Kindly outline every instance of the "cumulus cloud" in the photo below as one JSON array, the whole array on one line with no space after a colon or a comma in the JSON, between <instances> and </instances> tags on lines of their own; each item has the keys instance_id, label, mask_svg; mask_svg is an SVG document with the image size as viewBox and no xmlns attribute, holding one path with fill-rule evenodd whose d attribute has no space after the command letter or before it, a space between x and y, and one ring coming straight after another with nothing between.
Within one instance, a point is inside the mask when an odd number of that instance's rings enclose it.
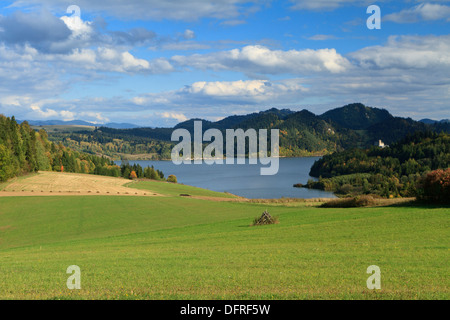
<instances>
[{"instance_id":1,"label":"cumulus cloud","mask_svg":"<svg viewBox=\"0 0 450 320\"><path fill-rule=\"evenodd\" d=\"M246 106L255 106L263 104L280 103L290 103L303 96L309 89L302 85L303 79L290 79L279 81L256 80L236 81L196 82L176 90L158 93L154 93L142 95L132 98L130 102L136 104L140 110L146 109L151 110L155 110L160 109L164 110L171 109L171 112L186 114L192 114L196 112L204 114L226 115L230 113L230 106L241 106L242 109Z\"/></svg>"},{"instance_id":2,"label":"cumulus cloud","mask_svg":"<svg viewBox=\"0 0 450 320\"><path fill-rule=\"evenodd\" d=\"M247 103L256 103L273 101L281 96L291 93L301 94L303 92L308 90L298 82L294 81L289 81L271 82L267 80L249 80L245 81L239 80L240 81L219 82L196 82L180 91L183 95L201 96L216 99L214 100L235 101L238 99Z\"/></svg>"},{"instance_id":3,"label":"cumulus cloud","mask_svg":"<svg viewBox=\"0 0 450 320\"><path fill-rule=\"evenodd\" d=\"M246 81L238 80L240 81L228 82L197 82L186 88L187 92L195 94L202 94L210 96L224 97L231 96L257 96L262 94L265 90L265 86L270 83L267 81L262 81L258 80Z\"/></svg>"},{"instance_id":4,"label":"cumulus cloud","mask_svg":"<svg viewBox=\"0 0 450 320\"><path fill-rule=\"evenodd\" d=\"M188 120L188 119L184 114L171 112L165 112L161 113L156 113L156 114L161 116L162 118L167 119L174 119L178 121L178 122L182 122Z\"/></svg>"},{"instance_id":5,"label":"cumulus cloud","mask_svg":"<svg viewBox=\"0 0 450 320\"><path fill-rule=\"evenodd\" d=\"M45 118L82 119L100 122L108 120L134 122L144 125L172 124L193 117L215 119L235 113L243 114L271 107L305 108L305 104L323 106L323 110L359 100L372 106L395 107L401 103L405 114L419 112L424 105L434 106L423 109L423 113L449 109L445 102L450 100L450 63L449 59L450 36L393 36L383 45L367 47L348 54L342 54L333 48L290 50L275 49L266 43L254 45L238 42L225 42L220 46L219 41L195 42L195 31L186 29L162 40L154 31L143 28L115 31L108 30L106 24L82 20L78 16L48 17L48 21L44 21L47 13L35 14L35 22L25 21L31 14L23 13L0 18L0 84L0 104L2 109L25 118ZM116 97L112 98L50 99L57 93L66 92L74 83L87 82L114 72L120 74L161 74L193 70L197 71L224 71L236 81L200 81L200 77L183 87L159 93L137 94L133 98ZM141 46L156 48L152 55L156 55L160 49L171 50L191 50L208 49L207 53L147 59L132 49ZM295 1L295 10L325 10L347 5L354 1ZM423 4L417 7L417 19L436 19L440 15ZM241 21L238 14L224 17L225 21ZM310 40L332 39L326 35L315 35ZM226 0L237 9L242 2ZM113 7L122 4L119 0L111 2ZM24 30L34 26L33 32L27 34ZM19 23L17 29L12 29L15 22ZM293 78L280 80L281 76Z\"/></svg>"},{"instance_id":6,"label":"cumulus cloud","mask_svg":"<svg viewBox=\"0 0 450 320\"><path fill-rule=\"evenodd\" d=\"M324 49L314 50L310 49L302 50L291 50L287 51L277 50L272 50L263 46L258 45L256 46L247 46L241 49L234 49L229 51L217 52L203 55L199 54L188 56L174 56L171 60L181 66L192 67L200 69L227 70L241 71L245 73L262 74L281 74L285 73L296 74L307 74L313 72L323 72L338 73L343 72L351 66L346 58L337 53L335 49Z\"/></svg>"},{"instance_id":7,"label":"cumulus cloud","mask_svg":"<svg viewBox=\"0 0 450 320\"><path fill-rule=\"evenodd\" d=\"M7 16L0 16L0 42L12 49L20 48L35 48L40 55L47 55L47 59L51 61L77 59L92 61L93 55L92 50L105 48L121 52L121 60L126 66L114 68L120 72L128 72L128 67L133 66L139 69L167 71L168 62L157 61L155 68L141 59L132 59L129 52L132 48L147 46L153 43L174 43L179 41L169 38L161 40L155 32L142 27L127 30L113 31L107 30L105 23L83 20L77 15L57 17L45 10L34 13L28 13L17 11ZM195 39L195 33L191 30L185 30L181 39ZM64 55L69 57L62 57Z\"/></svg>"},{"instance_id":8,"label":"cumulus cloud","mask_svg":"<svg viewBox=\"0 0 450 320\"><path fill-rule=\"evenodd\" d=\"M62 72L67 70L70 75L86 71L129 73L145 73L154 74L172 72L175 68L165 59L156 59L150 61L136 57L126 49L139 43L143 44L156 37L155 33L142 28L137 28L122 32L111 32L107 34L99 34L95 29L92 22L82 20L77 16L65 16L58 18L46 11L38 13L25 13L18 11L6 17L0 16L0 84L4 81L15 84L7 84L6 88L12 86L16 91L23 87L43 88L46 92L45 87L54 88ZM56 82L49 87L49 81ZM25 86L26 82L31 82Z\"/></svg>"},{"instance_id":9,"label":"cumulus cloud","mask_svg":"<svg viewBox=\"0 0 450 320\"><path fill-rule=\"evenodd\" d=\"M80 50L85 48L100 47L108 47L121 48L124 50L138 46L144 46L148 45L157 38L156 33L145 28L135 28L123 31L110 31L100 27L95 23L91 21L83 21L78 15L57 17L45 10L34 13L25 13L20 11L16 11L7 16L0 16L0 42L10 46L26 46L34 48L42 53L49 54L70 54L75 50ZM186 30L185 37L193 37L196 35L192 31Z\"/></svg>"},{"instance_id":10,"label":"cumulus cloud","mask_svg":"<svg viewBox=\"0 0 450 320\"><path fill-rule=\"evenodd\" d=\"M195 82L178 90L140 96L135 98L141 108L148 109L168 108L187 117L209 117L231 114L237 110L241 113L251 112L257 105L260 109L266 106L281 106L295 109L300 105L309 105L310 110L317 113L355 101L360 101L369 105L387 108L397 115L422 118L428 114L442 114L449 108L445 101L450 100L450 62L448 54L450 47L450 36L403 36L391 37L384 45L367 47L344 56L351 66L340 72L315 72L305 78L274 81L268 80L255 80ZM241 71L232 62L224 63L226 59L215 59L221 69ZM198 55L201 59L196 61L206 68L209 55ZM244 72L249 70L244 68Z\"/></svg>"},{"instance_id":11,"label":"cumulus cloud","mask_svg":"<svg viewBox=\"0 0 450 320\"><path fill-rule=\"evenodd\" d=\"M68 110L61 110L57 111L53 109L49 108L43 108L38 104L32 104L30 105L31 113L35 115L34 116L35 119L47 119L58 118L62 119L66 121L75 119L75 113Z\"/></svg>"},{"instance_id":12,"label":"cumulus cloud","mask_svg":"<svg viewBox=\"0 0 450 320\"><path fill-rule=\"evenodd\" d=\"M165 59L161 58L150 61L136 57L127 51L122 51L111 48L104 47L100 47L95 49L76 49L71 54L60 57L61 61L67 62L74 68L78 68L82 70L89 70L103 72L134 73L139 73L158 74L172 72L174 69L172 65Z\"/></svg>"},{"instance_id":13,"label":"cumulus cloud","mask_svg":"<svg viewBox=\"0 0 450 320\"><path fill-rule=\"evenodd\" d=\"M429 73L432 70L445 70L450 71L450 56L448 53L450 50L450 35L442 36L390 36L386 45L366 47L350 54L349 56L354 59L357 64L363 68L394 69L422 69Z\"/></svg>"},{"instance_id":14,"label":"cumulus cloud","mask_svg":"<svg viewBox=\"0 0 450 320\"><path fill-rule=\"evenodd\" d=\"M78 16L64 16L60 18L72 32L72 37L77 38L82 38L86 39L90 37L94 32L92 25L92 22L84 21Z\"/></svg>"},{"instance_id":15,"label":"cumulus cloud","mask_svg":"<svg viewBox=\"0 0 450 320\"><path fill-rule=\"evenodd\" d=\"M25 13L17 11L8 16L0 16L0 41L10 45L14 45L31 46L45 52L51 52L55 51L54 44L68 40L72 33L71 31L64 22L47 11L42 11L38 13Z\"/></svg>"},{"instance_id":16,"label":"cumulus cloud","mask_svg":"<svg viewBox=\"0 0 450 320\"><path fill-rule=\"evenodd\" d=\"M447 19L447 21L450 21L450 6L443 5L439 4L426 3L422 3L412 8L403 10L397 13L389 14L383 17L383 21L392 21L398 23L414 23L420 21L429 21Z\"/></svg>"}]
</instances>

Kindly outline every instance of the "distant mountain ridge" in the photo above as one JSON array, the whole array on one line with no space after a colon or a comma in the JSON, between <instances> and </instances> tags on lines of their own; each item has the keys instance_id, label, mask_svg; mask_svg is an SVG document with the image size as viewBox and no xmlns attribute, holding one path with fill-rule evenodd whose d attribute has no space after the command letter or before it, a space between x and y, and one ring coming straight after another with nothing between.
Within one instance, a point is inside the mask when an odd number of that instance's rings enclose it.
<instances>
[{"instance_id":1,"label":"distant mountain ridge","mask_svg":"<svg viewBox=\"0 0 450 320\"><path fill-rule=\"evenodd\" d=\"M62 126L66 125L69 126L80 126L101 127L105 127L119 129L126 129L137 128L140 126L134 124L126 123L111 123L101 124L89 122L81 120L72 120L68 121L58 120L16 120L19 124L26 121L32 126L50 126L55 125Z\"/></svg>"},{"instance_id":2,"label":"distant mountain ridge","mask_svg":"<svg viewBox=\"0 0 450 320\"><path fill-rule=\"evenodd\" d=\"M174 129L182 128L190 130L193 129L195 121L202 121L202 125L204 130L211 128L223 129L233 128L244 123L269 115L275 115L280 118L283 119L295 113L295 112L288 109L280 109L272 108L268 110L255 113L244 115L237 115L229 116L221 120L214 122L197 118L188 120L180 123L175 126Z\"/></svg>"},{"instance_id":3,"label":"distant mountain ridge","mask_svg":"<svg viewBox=\"0 0 450 320\"><path fill-rule=\"evenodd\" d=\"M287 109L279 110L275 108L260 112L241 116L231 116L216 122L198 119L192 119L178 124L174 129L183 128L193 132L194 121L202 120L203 129L216 128L220 130L241 128L245 130L250 128L259 129L279 128L283 132L287 130L290 143L299 144L307 148L308 142L304 143L305 140L310 140L309 143L317 143L316 148L308 148L318 151L320 147L336 143L337 148L366 147L379 140L383 140L387 144L391 144L416 131L441 131L450 132L450 122L446 120L426 122L414 120L410 118L395 117L385 109L369 107L361 103L354 103L327 111L321 115L317 115L307 110L295 112ZM298 137L302 137L304 142L299 141ZM311 137L318 137L320 141Z\"/></svg>"},{"instance_id":4,"label":"distant mountain ridge","mask_svg":"<svg viewBox=\"0 0 450 320\"><path fill-rule=\"evenodd\" d=\"M426 118L427 119L422 119L418 121L426 124L445 123L450 123L450 119L434 120Z\"/></svg>"},{"instance_id":5,"label":"distant mountain ridge","mask_svg":"<svg viewBox=\"0 0 450 320\"><path fill-rule=\"evenodd\" d=\"M285 157L308 156L318 156L354 148L369 148L381 140L387 145L391 145L409 135L419 131L450 132L450 122L443 121L435 122L429 124L409 118L395 117L384 109L369 107L359 103L355 103L330 110L320 115L315 114L308 110L296 111L272 108L265 111L257 112L245 115L233 115L215 122L201 119L192 119L182 122L171 128L157 128L141 127L125 128L109 127L96 125L97 130L66 133L62 130L48 135L53 141L60 142L74 149L85 152L94 152L114 157L122 158L126 155L147 155L146 160L151 154L152 159L170 159L170 155L175 142L171 141L172 132L176 129L186 129L193 135L195 121L202 121L202 128L203 132L211 128L216 128L225 134L226 129L268 129L279 129L280 155Z\"/></svg>"},{"instance_id":6,"label":"distant mountain ridge","mask_svg":"<svg viewBox=\"0 0 450 320\"><path fill-rule=\"evenodd\" d=\"M289 109L282 109L272 108L264 111L243 115L237 115L229 116L221 120L214 122L198 118L191 119L179 123L172 128L175 129L181 128L188 129L193 129L194 121L202 121L203 125L203 129L216 128L222 129L231 128L235 128L237 125L255 122L265 117L274 115L279 119L284 120L297 113L302 113L306 112L319 118L324 120L333 122L337 126L354 130L364 130L385 121L393 121L393 119L405 119L407 118L395 117L390 114L388 110L366 106L361 103L353 103L345 106L329 110L319 116L307 110L297 111L293 111ZM104 124L100 123L95 123L82 120L71 120L67 121L61 120L26 120L32 126L66 125L81 126L102 127L118 129L152 128L149 126L141 126L129 123L117 123L113 122ZM438 124L450 124L450 119L434 120L426 118L418 121L409 119L414 122L418 122L429 125ZM20 124L25 120L16 120Z\"/></svg>"}]
</instances>

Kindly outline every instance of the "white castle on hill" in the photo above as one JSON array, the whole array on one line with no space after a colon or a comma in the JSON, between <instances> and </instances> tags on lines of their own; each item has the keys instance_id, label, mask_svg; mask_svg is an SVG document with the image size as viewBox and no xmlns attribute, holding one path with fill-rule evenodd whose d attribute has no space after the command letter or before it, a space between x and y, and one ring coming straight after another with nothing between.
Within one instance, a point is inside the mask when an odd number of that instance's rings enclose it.
<instances>
[{"instance_id":1,"label":"white castle on hill","mask_svg":"<svg viewBox=\"0 0 450 320\"><path fill-rule=\"evenodd\" d=\"M389 146L387 144L386 146L382 140L378 140L378 142L375 142L375 145L381 148L384 148Z\"/></svg>"}]
</instances>

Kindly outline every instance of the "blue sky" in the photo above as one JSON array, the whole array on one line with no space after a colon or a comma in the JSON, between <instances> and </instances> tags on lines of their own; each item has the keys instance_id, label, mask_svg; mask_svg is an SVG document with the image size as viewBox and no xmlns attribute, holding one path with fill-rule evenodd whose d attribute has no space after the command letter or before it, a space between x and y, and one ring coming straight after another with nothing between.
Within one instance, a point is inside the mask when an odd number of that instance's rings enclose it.
<instances>
[{"instance_id":1,"label":"blue sky","mask_svg":"<svg viewBox=\"0 0 450 320\"><path fill-rule=\"evenodd\" d=\"M99 123L114 122L129 122L144 126L170 126L190 118L217 120L232 114L245 114L275 107L296 110L307 109L317 114L354 102L387 109L393 114L418 120L424 118L441 119L450 117L450 0L436 1L416 1L292 0L280 1L260 0L180 1L129 0L93 1L20 0L16 1L0 1L0 113L20 119L80 119ZM381 29L369 29L365 23L371 15L366 12L369 5L377 5L381 11ZM70 5L78 6L79 13L67 10Z\"/></svg>"}]
</instances>

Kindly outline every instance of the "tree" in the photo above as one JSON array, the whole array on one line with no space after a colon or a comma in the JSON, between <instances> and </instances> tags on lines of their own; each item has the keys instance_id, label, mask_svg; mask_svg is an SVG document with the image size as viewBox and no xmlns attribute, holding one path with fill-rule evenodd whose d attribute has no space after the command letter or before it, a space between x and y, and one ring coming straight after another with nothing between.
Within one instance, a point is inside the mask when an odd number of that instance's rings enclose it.
<instances>
[{"instance_id":1,"label":"tree","mask_svg":"<svg viewBox=\"0 0 450 320\"><path fill-rule=\"evenodd\" d=\"M131 171L135 171L131 178L142 178L144 175L144 169L138 164L131 166L125 160L121 167L115 165L113 161L105 157L100 157L92 154L82 153L65 146L61 143L57 144L49 141L47 132L42 129L38 132L32 129L26 121L19 125L14 118L6 117L0 114L0 182L15 176L23 175L40 170L51 170L60 172L63 167L65 172L85 173L112 176L122 176L130 179ZM156 172L152 167L152 170L147 170L147 175L151 176L157 180L159 176L163 176L162 172ZM71 144L79 141L68 138ZM94 147L91 151L95 151Z\"/></svg>"},{"instance_id":2,"label":"tree","mask_svg":"<svg viewBox=\"0 0 450 320\"><path fill-rule=\"evenodd\" d=\"M0 144L0 181L5 181L12 176L12 169L11 155L9 150L4 146Z\"/></svg>"},{"instance_id":3,"label":"tree","mask_svg":"<svg viewBox=\"0 0 450 320\"><path fill-rule=\"evenodd\" d=\"M135 170L131 171L129 178L132 179L137 179L137 175L135 171L133 171Z\"/></svg>"},{"instance_id":4,"label":"tree","mask_svg":"<svg viewBox=\"0 0 450 320\"><path fill-rule=\"evenodd\" d=\"M131 170L127 167L125 167L123 173L123 177L125 178L129 178L130 176Z\"/></svg>"},{"instance_id":5,"label":"tree","mask_svg":"<svg viewBox=\"0 0 450 320\"><path fill-rule=\"evenodd\" d=\"M169 178L168 176L167 181L173 183L177 183L177 177L174 175L169 175Z\"/></svg>"},{"instance_id":6,"label":"tree","mask_svg":"<svg viewBox=\"0 0 450 320\"><path fill-rule=\"evenodd\" d=\"M440 169L428 173L420 179L418 187L418 199L422 200L435 202L450 203L450 167L444 170Z\"/></svg>"}]
</instances>

